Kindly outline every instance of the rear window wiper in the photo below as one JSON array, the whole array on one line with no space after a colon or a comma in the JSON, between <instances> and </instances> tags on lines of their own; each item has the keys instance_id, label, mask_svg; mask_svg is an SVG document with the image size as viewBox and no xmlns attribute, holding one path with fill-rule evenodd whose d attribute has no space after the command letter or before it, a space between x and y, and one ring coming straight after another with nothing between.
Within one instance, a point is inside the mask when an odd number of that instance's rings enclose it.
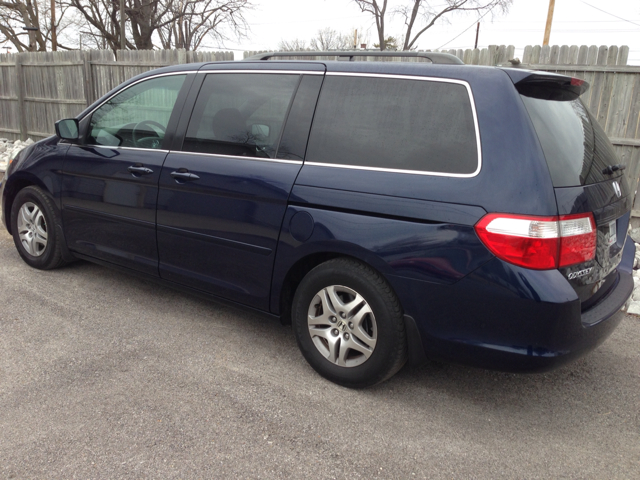
<instances>
[{"instance_id":1,"label":"rear window wiper","mask_svg":"<svg viewBox=\"0 0 640 480\"><path fill-rule=\"evenodd\" d=\"M623 170L626 169L626 165L621 164L617 164L615 165L610 165L603 169L602 172L603 174L610 175L619 170Z\"/></svg>"}]
</instances>

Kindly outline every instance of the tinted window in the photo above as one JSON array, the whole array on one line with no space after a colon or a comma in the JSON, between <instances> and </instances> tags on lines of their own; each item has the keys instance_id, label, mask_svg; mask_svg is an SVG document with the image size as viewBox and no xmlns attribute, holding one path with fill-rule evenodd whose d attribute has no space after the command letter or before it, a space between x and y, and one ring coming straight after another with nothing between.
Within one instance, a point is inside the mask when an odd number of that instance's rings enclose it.
<instances>
[{"instance_id":1,"label":"tinted window","mask_svg":"<svg viewBox=\"0 0 640 480\"><path fill-rule=\"evenodd\" d=\"M140 82L124 90L107 101L92 114L87 142L96 145L137 147L142 148L160 148L163 140L168 123L179 92L187 75L170 75Z\"/></svg>"},{"instance_id":2,"label":"tinted window","mask_svg":"<svg viewBox=\"0 0 640 480\"><path fill-rule=\"evenodd\" d=\"M478 155L474 121L469 96L465 85L430 81L363 77L351 77L333 76L325 79L317 108L306 157L307 161L321 163L459 174L473 174L478 166Z\"/></svg>"},{"instance_id":3,"label":"tinted window","mask_svg":"<svg viewBox=\"0 0 640 480\"><path fill-rule=\"evenodd\" d=\"M278 150L277 158L281 159L298 160L303 160L305 155L310 128L323 76L315 75L304 75L296 94L294 102L291 108Z\"/></svg>"},{"instance_id":4,"label":"tinted window","mask_svg":"<svg viewBox=\"0 0 640 480\"><path fill-rule=\"evenodd\" d=\"M183 146L183 150L192 152L255 157L274 157L280 135L290 103L299 81L299 75L273 74L237 74L210 74L204 81L191 118Z\"/></svg>"},{"instance_id":5,"label":"tinted window","mask_svg":"<svg viewBox=\"0 0 640 480\"><path fill-rule=\"evenodd\" d=\"M619 163L614 150L605 133L580 100L566 101L553 101L521 96L532 120L547 162L554 187L575 186L595 183L622 175L622 170L612 175L606 175L602 172L607 166Z\"/></svg>"}]
</instances>

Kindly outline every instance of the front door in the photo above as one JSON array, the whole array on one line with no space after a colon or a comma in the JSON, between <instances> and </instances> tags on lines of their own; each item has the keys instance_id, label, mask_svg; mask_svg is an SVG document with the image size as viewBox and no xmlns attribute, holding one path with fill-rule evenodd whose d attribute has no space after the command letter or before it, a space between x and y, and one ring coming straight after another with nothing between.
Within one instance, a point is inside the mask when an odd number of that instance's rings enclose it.
<instances>
[{"instance_id":1,"label":"front door","mask_svg":"<svg viewBox=\"0 0 640 480\"><path fill-rule=\"evenodd\" d=\"M177 102L179 95L186 96L185 74L154 77L135 83L109 99L93 112L90 118L83 122L87 129L83 140L68 149L63 168L62 216L67 244L71 251L158 276L158 259L155 224L156 205L161 168L168 152L166 145L170 140L165 134L179 118L182 102Z\"/></svg>"},{"instance_id":2,"label":"front door","mask_svg":"<svg viewBox=\"0 0 640 480\"><path fill-rule=\"evenodd\" d=\"M220 72L207 74L203 82L187 127L181 151L172 151L167 158L161 174L157 216L160 274L163 278L257 308L268 309L271 277L277 242L290 191L301 166L311 121L324 71L322 66L322 70L303 75L299 72Z\"/></svg>"}]
</instances>

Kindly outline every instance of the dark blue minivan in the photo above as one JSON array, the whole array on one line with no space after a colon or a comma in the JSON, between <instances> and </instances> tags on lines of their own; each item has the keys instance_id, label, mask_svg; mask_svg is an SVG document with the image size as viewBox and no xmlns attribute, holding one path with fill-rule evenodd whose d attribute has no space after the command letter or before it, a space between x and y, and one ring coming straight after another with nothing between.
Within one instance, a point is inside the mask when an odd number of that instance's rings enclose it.
<instances>
[{"instance_id":1,"label":"dark blue minivan","mask_svg":"<svg viewBox=\"0 0 640 480\"><path fill-rule=\"evenodd\" d=\"M429 358L509 371L539 371L560 365L598 346L620 322L632 290L633 241L626 241L633 193L607 136L579 98L589 86L581 79L520 69L466 66L447 54L416 54L426 62L320 61L316 52L310 60L287 60L286 54L266 55L246 61L180 65L152 71L126 81L75 118L58 121L55 135L23 150L11 163L0 186L3 220L26 264L47 270L81 258L275 315L292 327L303 356L319 374L341 385L360 388L388 379L408 361L414 365ZM346 60L358 59L358 53L339 53Z\"/></svg>"}]
</instances>

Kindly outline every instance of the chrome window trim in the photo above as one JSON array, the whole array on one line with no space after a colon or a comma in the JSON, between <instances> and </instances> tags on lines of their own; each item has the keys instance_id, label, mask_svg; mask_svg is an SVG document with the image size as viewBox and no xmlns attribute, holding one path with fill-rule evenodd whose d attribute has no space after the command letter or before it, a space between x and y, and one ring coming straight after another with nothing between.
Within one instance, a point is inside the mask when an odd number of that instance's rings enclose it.
<instances>
[{"instance_id":1,"label":"chrome window trim","mask_svg":"<svg viewBox=\"0 0 640 480\"><path fill-rule=\"evenodd\" d=\"M114 146L91 144L79 145L81 144L70 144L71 147L96 148L100 148L122 150L143 151L156 152L169 153L169 150L148 148L132 147Z\"/></svg>"},{"instance_id":2,"label":"chrome window trim","mask_svg":"<svg viewBox=\"0 0 640 480\"><path fill-rule=\"evenodd\" d=\"M190 71L171 72L154 75L147 77L141 79L116 92L110 96L85 115L83 119L91 115L98 109L114 97L141 82L157 78L166 77L164 76L186 75L192 73L198 73L198 70L188 70Z\"/></svg>"},{"instance_id":3,"label":"chrome window trim","mask_svg":"<svg viewBox=\"0 0 640 480\"><path fill-rule=\"evenodd\" d=\"M205 156L223 158L228 158L269 162L292 164L296 164L300 165L304 162L296 160L276 159L269 158L252 157L216 154L197 152L192 152L177 150L149 149L147 148L131 147L111 146L88 144L89 145L70 144L70 147L95 148L100 148L122 150L144 151L155 152L192 155Z\"/></svg>"},{"instance_id":4,"label":"chrome window trim","mask_svg":"<svg viewBox=\"0 0 640 480\"><path fill-rule=\"evenodd\" d=\"M294 160L278 159L272 158L252 157L232 155L215 154L211 153L194 152L178 150L172 150L167 153L178 154L193 155L213 157L220 158L225 158L238 159L252 161L272 162L276 163L295 164L302 165L304 161Z\"/></svg>"},{"instance_id":5,"label":"chrome window trim","mask_svg":"<svg viewBox=\"0 0 640 480\"><path fill-rule=\"evenodd\" d=\"M461 178L472 178L476 176L480 173L482 166L482 159L481 142L475 100L470 85L467 81L447 78L432 77L409 75L383 74L353 72L326 72L327 76L368 77L407 80L432 81L442 83L449 83L461 85L465 87L469 96L470 104L472 111L476 140L478 164L474 172L467 174L460 174L444 172L435 172L377 167L359 166L345 164L331 164L316 162L304 161L305 165L363 170L384 172L435 176Z\"/></svg>"}]
</instances>

